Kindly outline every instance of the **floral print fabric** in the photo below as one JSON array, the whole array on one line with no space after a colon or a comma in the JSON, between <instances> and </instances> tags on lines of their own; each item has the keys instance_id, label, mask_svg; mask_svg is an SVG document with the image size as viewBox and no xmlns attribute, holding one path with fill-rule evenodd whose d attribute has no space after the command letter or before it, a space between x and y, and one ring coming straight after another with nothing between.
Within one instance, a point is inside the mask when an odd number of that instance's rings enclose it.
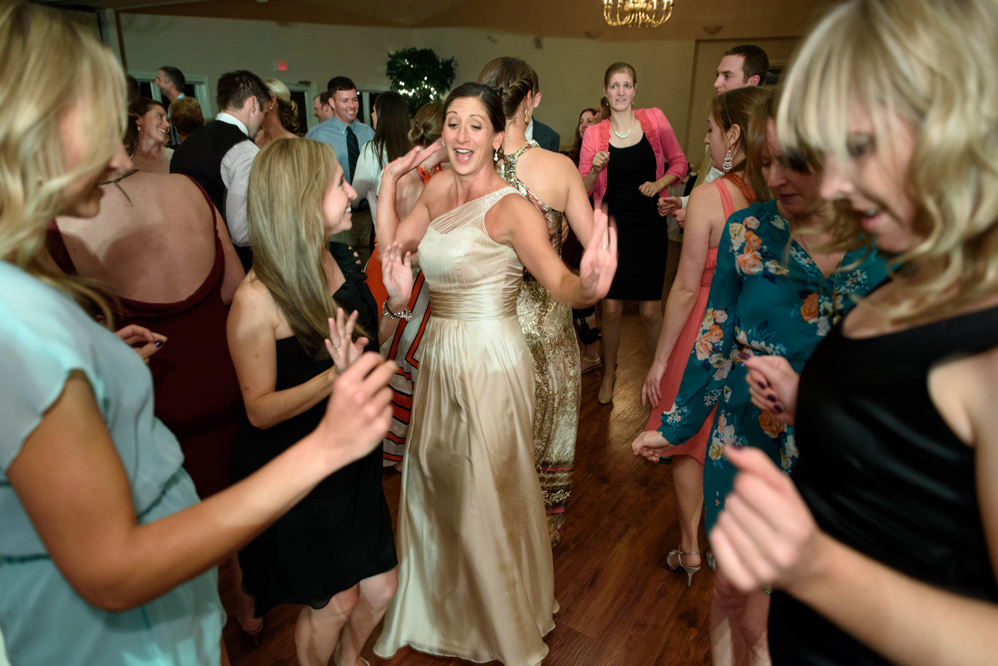
<instances>
[{"instance_id":1,"label":"floral print fabric","mask_svg":"<svg viewBox=\"0 0 998 666\"><path fill-rule=\"evenodd\" d=\"M659 431L670 443L681 444L696 434L716 404L717 410L704 468L705 524L709 533L732 485L735 470L722 455L723 445L754 446L766 452L789 475L799 455L792 429L751 404L744 365L739 362L742 350L784 356L798 374L817 344L856 303L856 299L870 292L887 277L884 262L875 252L864 249L845 254L839 270L826 279L801 244L791 240L788 221L778 214L776 201L757 203L730 216L723 232L706 312L673 409L663 415Z\"/></svg>"}]
</instances>

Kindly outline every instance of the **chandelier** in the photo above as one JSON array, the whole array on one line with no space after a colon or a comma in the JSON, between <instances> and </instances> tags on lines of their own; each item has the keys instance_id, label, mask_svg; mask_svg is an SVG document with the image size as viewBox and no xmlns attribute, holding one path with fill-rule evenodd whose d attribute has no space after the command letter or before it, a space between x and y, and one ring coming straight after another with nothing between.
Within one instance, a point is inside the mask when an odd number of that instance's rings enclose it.
<instances>
[{"instance_id":1,"label":"chandelier","mask_svg":"<svg viewBox=\"0 0 998 666\"><path fill-rule=\"evenodd\" d=\"M673 0L603 0L605 21L611 26L618 27L657 27L668 21L672 14Z\"/></svg>"}]
</instances>

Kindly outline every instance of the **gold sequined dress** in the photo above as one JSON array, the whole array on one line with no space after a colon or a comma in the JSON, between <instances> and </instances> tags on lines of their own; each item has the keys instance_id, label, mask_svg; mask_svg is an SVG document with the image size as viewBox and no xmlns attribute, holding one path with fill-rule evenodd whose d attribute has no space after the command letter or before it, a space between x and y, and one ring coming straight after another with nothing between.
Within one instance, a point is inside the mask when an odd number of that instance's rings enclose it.
<instances>
[{"instance_id":1,"label":"gold sequined dress","mask_svg":"<svg viewBox=\"0 0 998 666\"><path fill-rule=\"evenodd\" d=\"M522 331L534 359L535 399L534 433L534 460L543 493L552 547L560 542L564 525L567 501L570 497L581 396L580 361L570 307L555 301L547 290L525 270L517 302L517 311ZM532 140L504 159L501 173L504 179L537 207L547 222L550 242L555 251L561 256L563 212L551 208L534 195L516 175L517 160L526 151L539 145Z\"/></svg>"},{"instance_id":2,"label":"gold sequined dress","mask_svg":"<svg viewBox=\"0 0 998 666\"><path fill-rule=\"evenodd\" d=\"M485 213L504 196L518 194L507 187L462 205L432 221L419 249L421 267L429 288L432 311L424 336L419 381L415 384L412 417L403 471L397 535L399 588L389 606L374 652L387 659L405 644L422 652L480 662L499 661L508 666L537 666L549 651L542 638L554 627L553 565L541 493L532 456L533 362L519 326L516 303L523 267L512 248L492 241L485 229Z\"/></svg>"}]
</instances>

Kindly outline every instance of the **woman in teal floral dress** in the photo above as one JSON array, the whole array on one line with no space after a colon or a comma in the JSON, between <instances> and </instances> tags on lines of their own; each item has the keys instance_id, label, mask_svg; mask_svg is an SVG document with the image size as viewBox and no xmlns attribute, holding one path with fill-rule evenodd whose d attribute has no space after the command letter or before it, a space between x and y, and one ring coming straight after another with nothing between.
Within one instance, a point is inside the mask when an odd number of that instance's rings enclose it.
<instances>
[{"instance_id":1,"label":"woman in teal floral dress","mask_svg":"<svg viewBox=\"0 0 998 666\"><path fill-rule=\"evenodd\" d=\"M840 318L887 277L883 260L867 248L828 254L819 253L830 238L823 230L835 214L831 203L820 198L821 168L817 165L790 164L778 145L772 118L776 103L769 101L749 128L748 147L749 176L761 175L777 198L738 211L728 219L718 248L717 263L701 331L690 356L673 409L663 414L659 430L646 432L634 442L634 452L653 461L696 434L716 404L717 410L704 467L704 515L708 535L731 490L736 468L721 455L724 444L761 448L789 475L799 455L791 428L752 405L741 355L754 353L783 356L798 373L816 346ZM719 573L716 580L710 627L714 663L738 663L746 649L758 655L766 650L767 595L743 597Z\"/></svg>"}]
</instances>

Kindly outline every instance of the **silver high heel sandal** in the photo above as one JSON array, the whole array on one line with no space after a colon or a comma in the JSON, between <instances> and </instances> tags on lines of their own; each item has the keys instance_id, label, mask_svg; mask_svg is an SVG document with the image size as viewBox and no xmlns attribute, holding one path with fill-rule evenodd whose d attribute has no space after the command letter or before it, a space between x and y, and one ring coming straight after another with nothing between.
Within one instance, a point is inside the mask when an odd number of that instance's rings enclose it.
<instances>
[{"instance_id":1,"label":"silver high heel sandal","mask_svg":"<svg viewBox=\"0 0 998 666\"><path fill-rule=\"evenodd\" d=\"M683 563L682 558L683 555L700 555L700 551L684 551L677 549L669 552L666 559L666 563L669 569L674 571L681 567L685 571L688 576L688 582L687 587L691 588L693 574L700 570L701 565L693 566L689 566ZM678 564L673 564L671 560L674 553L677 557Z\"/></svg>"}]
</instances>

